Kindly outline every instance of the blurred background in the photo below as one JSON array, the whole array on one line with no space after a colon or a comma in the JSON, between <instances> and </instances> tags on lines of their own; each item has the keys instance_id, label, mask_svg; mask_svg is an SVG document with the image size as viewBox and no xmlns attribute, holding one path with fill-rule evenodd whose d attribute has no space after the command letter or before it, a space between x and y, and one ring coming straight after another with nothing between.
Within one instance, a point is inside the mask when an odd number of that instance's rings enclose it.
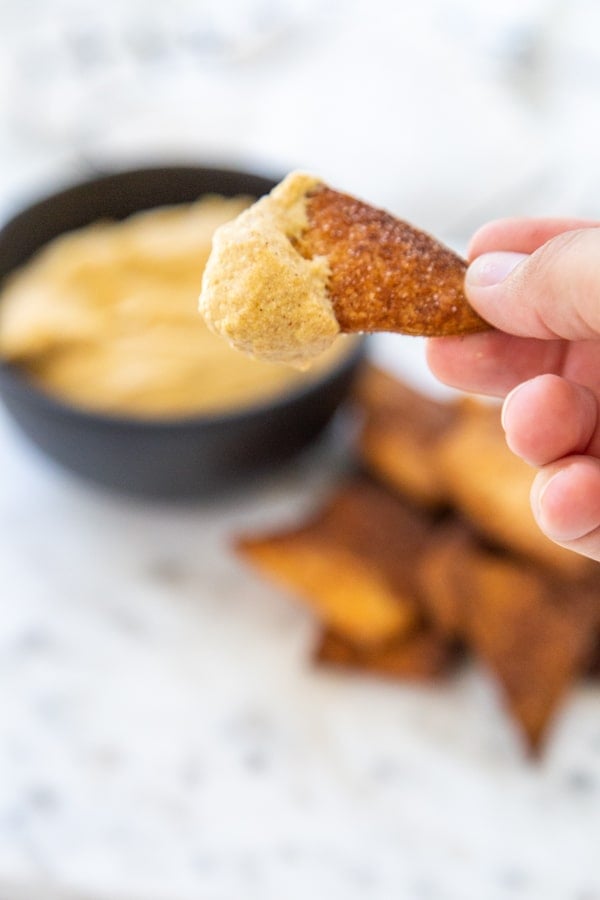
<instances>
[{"instance_id":1,"label":"blurred background","mask_svg":"<svg viewBox=\"0 0 600 900\"><path fill-rule=\"evenodd\" d=\"M0 199L5 208L43 185L117 163L169 157L228 161L277 173L299 166L317 171L335 184L390 206L434 231L462 241L484 219L501 214L564 212L597 216L599 203L597 97L600 74L597 43L600 12L594 0L508 0L502 3L430 0L417 4L352 0L329 10L315 0L230 0L226 2L94 3L41 0L19 3L2 3Z\"/></svg>"},{"instance_id":2,"label":"blurred background","mask_svg":"<svg viewBox=\"0 0 600 900\"><path fill-rule=\"evenodd\" d=\"M510 898L580 900L600 898L597 843L600 826L600 711L594 690L581 688L569 704L550 750L539 765L527 764L490 699L491 686L471 672L434 691L355 682L312 673L304 663L312 625L304 613L258 583L245 581L226 551L231 528L295 515L331 476L336 461L301 463L264 487L202 508L155 506L102 494L57 472L15 435L2 416L0 423L0 897L4 900L178 900L304 897L451 900ZM204 0L71 2L56 0L0 0L0 217L60 185L117 167L153 162L211 162L276 176L298 166L315 172L333 185L388 208L462 249L473 230L490 217L518 214L600 215L600 5L592 0L419 0L351 0L335 5L309 0ZM373 344L373 355L429 387L419 343L387 338Z\"/></svg>"}]
</instances>

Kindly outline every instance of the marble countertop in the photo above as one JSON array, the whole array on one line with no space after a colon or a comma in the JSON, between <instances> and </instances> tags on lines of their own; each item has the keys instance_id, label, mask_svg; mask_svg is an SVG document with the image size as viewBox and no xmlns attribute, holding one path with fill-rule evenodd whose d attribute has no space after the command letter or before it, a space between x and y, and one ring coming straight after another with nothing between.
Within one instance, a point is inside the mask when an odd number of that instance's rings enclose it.
<instances>
[{"instance_id":1,"label":"marble countertop","mask_svg":"<svg viewBox=\"0 0 600 900\"><path fill-rule=\"evenodd\" d=\"M306 456L271 478L218 503L191 505L148 504L104 493L65 474L31 448L0 415L0 569L2 573L0 761L0 898L8 900L175 900L306 897L442 900L525 898L532 900L591 900L600 896L597 843L600 826L600 688L580 687L570 697L542 762L528 763L484 672L470 668L442 686L412 687L315 670L308 660L315 627L308 612L242 568L229 549L231 533L260 524L290 521L313 503L336 476L346 451L332 433ZM401 337L374 348L380 361L401 360L414 374L419 345Z\"/></svg>"},{"instance_id":2,"label":"marble countertop","mask_svg":"<svg viewBox=\"0 0 600 900\"><path fill-rule=\"evenodd\" d=\"M288 521L318 499L343 462L343 449L331 434L315 451L273 477L218 503L176 506L144 503L109 494L67 476L31 448L0 413L0 900L332 900L600 900L600 688L584 685L571 694L542 762L527 762L484 672L470 668L446 684L429 688L390 684L314 670L308 659L315 626L307 612L242 568L230 551L230 534L256 524ZM597 92L600 86L599 7L591 1L510 0L501 4L352 0L329 11L315 2L141 2L89 4L57 0L33 0L0 8L0 218L31 196L99 168L154 159L206 159L279 172L300 164L462 245L474 227L493 215L557 212L599 216ZM418 341L390 338L374 343L375 357L433 391Z\"/></svg>"}]
</instances>

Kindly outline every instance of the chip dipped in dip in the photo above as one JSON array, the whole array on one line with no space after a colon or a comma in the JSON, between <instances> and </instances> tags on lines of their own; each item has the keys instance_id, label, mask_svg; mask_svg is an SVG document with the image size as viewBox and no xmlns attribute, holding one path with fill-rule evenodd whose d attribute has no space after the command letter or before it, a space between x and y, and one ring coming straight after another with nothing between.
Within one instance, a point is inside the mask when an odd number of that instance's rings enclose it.
<instances>
[{"instance_id":1,"label":"chip dipped in dip","mask_svg":"<svg viewBox=\"0 0 600 900\"><path fill-rule=\"evenodd\" d=\"M306 194L320 182L308 173L297 172L290 175L272 191L232 221L220 227L214 236L212 252L205 269L199 303L201 312L210 328L239 350L264 360L286 363L304 369L333 344L340 331L326 288L329 270L325 257L305 258L295 249L294 242L307 227Z\"/></svg>"}]
</instances>

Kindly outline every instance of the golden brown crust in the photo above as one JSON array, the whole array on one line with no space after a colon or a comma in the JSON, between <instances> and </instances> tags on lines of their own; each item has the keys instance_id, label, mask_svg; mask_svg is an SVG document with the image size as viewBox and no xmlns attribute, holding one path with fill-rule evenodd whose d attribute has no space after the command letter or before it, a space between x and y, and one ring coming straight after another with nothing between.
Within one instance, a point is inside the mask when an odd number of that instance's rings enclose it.
<instances>
[{"instance_id":1,"label":"golden brown crust","mask_svg":"<svg viewBox=\"0 0 600 900\"><path fill-rule=\"evenodd\" d=\"M447 502L448 496L445 484L436 467L435 454L437 443L458 415L457 404L437 402L415 391L389 374L373 366L368 366L358 381L355 395L365 415L358 441L358 449L361 460L367 470L390 488L404 493L417 502L432 507L443 505Z\"/></svg>"},{"instance_id":2,"label":"golden brown crust","mask_svg":"<svg viewBox=\"0 0 600 900\"><path fill-rule=\"evenodd\" d=\"M381 647L371 648L358 648L332 631L326 631L321 635L314 653L315 662L384 677L408 680L431 680L447 672L455 658L454 648L437 633L424 626L409 635L398 638Z\"/></svg>"},{"instance_id":3,"label":"golden brown crust","mask_svg":"<svg viewBox=\"0 0 600 900\"><path fill-rule=\"evenodd\" d=\"M506 706L521 729L532 752L539 752L555 714L568 690L587 667L595 644L598 621L597 584L565 580L518 558L484 549L468 530L457 523L437 534L419 564L423 597L432 619L447 638L460 637L493 674L500 684Z\"/></svg>"},{"instance_id":4,"label":"golden brown crust","mask_svg":"<svg viewBox=\"0 0 600 900\"><path fill-rule=\"evenodd\" d=\"M465 400L461 405L461 413L449 429L444 432L434 448L434 459L437 472L444 482L449 500L474 526L491 540L541 564L573 577L585 576L597 565L584 557L555 544L541 532L533 516L530 503L530 488L536 471L510 451L506 443L501 425L499 408Z\"/></svg>"},{"instance_id":5,"label":"golden brown crust","mask_svg":"<svg viewBox=\"0 0 600 900\"><path fill-rule=\"evenodd\" d=\"M426 336L456 335L485 330L489 327L468 304L463 289L466 264L460 257L425 233L383 211L350 196L321 185L308 193L306 209L309 226L294 244L305 258L326 257L330 271L327 287L337 320L343 332L364 332L387 331Z\"/></svg>"},{"instance_id":6,"label":"golden brown crust","mask_svg":"<svg viewBox=\"0 0 600 900\"><path fill-rule=\"evenodd\" d=\"M561 585L526 564L491 555L478 559L471 572L471 608L468 617L468 639L473 649L500 681L510 713L523 729L533 752L539 751L553 719L568 690L587 667L593 648L597 618L594 614L595 597L592 588L567 584Z\"/></svg>"},{"instance_id":7,"label":"golden brown crust","mask_svg":"<svg viewBox=\"0 0 600 900\"><path fill-rule=\"evenodd\" d=\"M424 545L430 524L428 518L366 479L356 478L338 491L323 510L305 525L292 531L240 538L237 542L238 552L266 575L300 595L317 611L323 623L358 646L381 644L412 629L420 616L414 563Z\"/></svg>"},{"instance_id":8,"label":"golden brown crust","mask_svg":"<svg viewBox=\"0 0 600 900\"><path fill-rule=\"evenodd\" d=\"M435 627L448 639L465 639L465 610L467 599L465 595L469 590L468 575L469 561L473 552L473 535L457 520L453 519L441 526L431 537L418 565L418 575L422 592L421 596L429 618ZM466 574L462 570L464 561L466 561Z\"/></svg>"}]
</instances>

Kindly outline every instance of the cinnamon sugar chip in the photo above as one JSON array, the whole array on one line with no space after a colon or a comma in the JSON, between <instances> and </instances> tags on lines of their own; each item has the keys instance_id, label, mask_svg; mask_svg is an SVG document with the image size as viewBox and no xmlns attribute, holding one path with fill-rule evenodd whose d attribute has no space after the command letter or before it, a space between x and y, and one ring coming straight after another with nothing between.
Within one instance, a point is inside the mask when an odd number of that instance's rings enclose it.
<instances>
[{"instance_id":1,"label":"cinnamon sugar chip","mask_svg":"<svg viewBox=\"0 0 600 900\"><path fill-rule=\"evenodd\" d=\"M215 233L212 252L205 269L199 307L208 325L240 350L258 357L303 367L330 346L339 334L387 331L426 336L464 334L489 328L468 303L463 288L466 264L459 256L425 233L379 209L330 188L309 173L292 172L269 194Z\"/></svg>"},{"instance_id":2,"label":"cinnamon sugar chip","mask_svg":"<svg viewBox=\"0 0 600 900\"><path fill-rule=\"evenodd\" d=\"M457 335L484 330L489 327L467 302L463 286L467 263L451 250L424 232L382 210L323 185L318 185L309 192L306 209L308 225L295 245L306 258L326 257L331 272L326 287L342 332L367 332L386 331L425 336Z\"/></svg>"},{"instance_id":3,"label":"cinnamon sugar chip","mask_svg":"<svg viewBox=\"0 0 600 900\"><path fill-rule=\"evenodd\" d=\"M460 637L491 672L499 684L505 704L524 736L532 753L538 752L568 691L587 668L596 642L599 611L597 605L598 582L565 580L515 557L487 550L465 531L455 526L437 538L420 562L420 573L424 598L433 620L447 638Z\"/></svg>"},{"instance_id":4,"label":"cinnamon sugar chip","mask_svg":"<svg viewBox=\"0 0 600 900\"><path fill-rule=\"evenodd\" d=\"M455 653L451 644L429 628L423 627L406 636L402 636L380 647L370 648L357 647L332 631L326 631L321 635L314 653L315 662L374 675L395 679L423 681L435 679L447 672L455 658Z\"/></svg>"},{"instance_id":5,"label":"cinnamon sugar chip","mask_svg":"<svg viewBox=\"0 0 600 900\"><path fill-rule=\"evenodd\" d=\"M447 502L448 493L436 465L435 457L437 444L458 416L456 404L438 402L419 393L382 370L370 365L359 378L355 394L365 416L358 439L358 451L362 462L369 472L391 489L409 495L414 501L430 507L442 506Z\"/></svg>"},{"instance_id":6,"label":"cinnamon sugar chip","mask_svg":"<svg viewBox=\"0 0 600 900\"><path fill-rule=\"evenodd\" d=\"M511 452L505 441L498 407L468 401L461 404L461 413L443 434L434 451L436 471L445 484L447 497L475 527L494 542L565 574L575 576L586 574L598 565L583 557L554 543L541 532L535 521L530 504L530 491L536 470Z\"/></svg>"},{"instance_id":7,"label":"cinnamon sugar chip","mask_svg":"<svg viewBox=\"0 0 600 900\"><path fill-rule=\"evenodd\" d=\"M420 616L415 575L415 561L423 548L429 526L427 517L390 495L383 488L357 477L338 491L323 510L307 523L294 530L239 538L236 545L239 553L264 574L304 599L315 611L324 624L359 647L377 645L409 632L415 625Z\"/></svg>"}]
</instances>

